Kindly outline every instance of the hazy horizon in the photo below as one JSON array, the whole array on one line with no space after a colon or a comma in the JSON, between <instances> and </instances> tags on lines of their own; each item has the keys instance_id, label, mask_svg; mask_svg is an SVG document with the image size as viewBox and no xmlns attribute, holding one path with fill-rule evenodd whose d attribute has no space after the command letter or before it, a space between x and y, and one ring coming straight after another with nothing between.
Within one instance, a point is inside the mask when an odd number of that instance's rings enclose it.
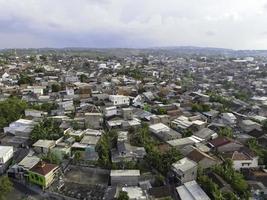
<instances>
[{"instance_id":1,"label":"hazy horizon","mask_svg":"<svg viewBox=\"0 0 267 200\"><path fill-rule=\"evenodd\" d=\"M136 48L177 47L190 46L216 48L222 48L238 50L267 50L267 0L223 0L219 1L209 0L123 0L79 0L75 1L67 0L59 0L55 1L49 0L0 0L0 49L19 48Z\"/></svg>"}]
</instances>

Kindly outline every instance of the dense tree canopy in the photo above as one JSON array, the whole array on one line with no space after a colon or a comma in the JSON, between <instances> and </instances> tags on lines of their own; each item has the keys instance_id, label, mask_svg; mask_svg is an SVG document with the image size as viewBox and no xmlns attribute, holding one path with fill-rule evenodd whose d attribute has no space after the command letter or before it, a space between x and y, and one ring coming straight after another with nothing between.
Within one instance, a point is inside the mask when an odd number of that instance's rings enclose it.
<instances>
[{"instance_id":1,"label":"dense tree canopy","mask_svg":"<svg viewBox=\"0 0 267 200\"><path fill-rule=\"evenodd\" d=\"M19 85L26 84L32 85L34 82L34 81L33 77L31 77L26 74L21 74L19 78L18 83Z\"/></svg>"},{"instance_id":2,"label":"dense tree canopy","mask_svg":"<svg viewBox=\"0 0 267 200\"><path fill-rule=\"evenodd\" d=\"M129 200L129 196L128 196L127 192L123 191L120 191L118 196L117 200Z\"/></svg>"},{"instance_id":3,"label":"dense tree canopy","mask_svg":"<svg viewBox=\"0 0 267 200\"><path fill-rule=\"evenodd\" d=\"M52 103L47 102L40 104L35 104L30 106L30 108L46 112L50 113L51 111L57 109L58 105L56 103Z\"/></svg>"},{"instance_id":4,"label":"dense tree canopy","mask_svg":"<svg viewBox=\"0 0 267 200\"><path fill-rule=\"evenodd\" d=\"M23 116L24 114L24 110L28 107L26 102L15 97L12 97L0 102L0 129L2 129L7 126L12 122L17 120Z\"/></svg>"},{"instance_id":5,"label":"dense tree canopy","mask_svg":"<svg viewBox=\"0 0 267 200\"><path fill-rule=\"evenodd\" d=\"M32 131L30 137L33 142L35 142L39 140L39 139L43 139L54 140L58 139L63 136L63 130L60 128L58 123L52 119L45 118L44 120L36 125Z\"/></svg>"},{"instance_id":6,"label":"dense tree canopy","mask_svg":"<svg viewBox=\"0 0 267 200\"><path fill-rule=\"evenodd\" d=\"M227 159L222 165L218 165L214 167L214 172L221 176L224 180L228 182L237 194L243 199L249 199L250 194L249 191L248 184L240 173L235 171L232 166L233 164L231 160L229 159Z\"/></svg>"},{"instance_id":7,"label":"dense tree canopy","mask_svg":"<svg viewBox=\"0 0 267 200\"><path fill-rule=\"evenodd\" d=\"M6 195L10 192L11 192L13 188L13 184L12 183L7 176L4 176L0 177L0 200L4 200L6 199Z\"/></svg>"}]
</instances>

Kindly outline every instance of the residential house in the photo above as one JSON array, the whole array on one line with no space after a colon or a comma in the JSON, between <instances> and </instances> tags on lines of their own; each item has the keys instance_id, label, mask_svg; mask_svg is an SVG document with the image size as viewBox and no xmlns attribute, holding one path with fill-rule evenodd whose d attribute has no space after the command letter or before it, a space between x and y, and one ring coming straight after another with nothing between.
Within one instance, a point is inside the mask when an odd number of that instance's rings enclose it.
<instances>
[{"instance_id":1,"label":"residential house","mask_svg":"<svg viewBox=\"0 0 267 200\"><path fill-rule=\"evenodd\" d=\"M100 113L85 113L85 124L86 128L98 129L102 128L103 119L103 115Z\"/></svg>"},{"instance_id":2,"label":"residential house","mask_svg":"<svg viewBox=\"0 0 267 200\"><path fill-rule=\"evenodd\" d=\"M130 103L130 98L128 96L118 95L111 95L110 94L109 99L112 103L112 105L116 106L129 105Z\"/></svg>"},{"instance_id":3,"label":"residential house","mask_svg":"<svg viewBox=\"0 0 267 200\"><path fill-rule=\"evenodd\" d=\"M198 184L194 179L193 181L187 182L180 186L176 188L176 192L178 193L178 199L181 200L210 200L209 196L208 196Z\"/></svg>"},{"instance_id":4,"label":"residential house","mask_svg":"<svg viewBox=\"0 0 267 200\"><path fill-rule=\"evenodd\" d=\"M218 135L217 133L212 130L208 128L204 128L198 131L193 133L193 135L204 140L208 140L216 138Z\"/></svg>"},{"instance_id":5,"label":"residential house","mask_svg":"<svg viewBox=\"0 0 267 200\"><path fill-rule=\"evenodd\" d=\"M198 166L196 162L185 157L186 158L181 159L178 161L172 164L171 170L173 173L178 182L178 184L182 184L196 179L197 175L197 168Z\"/></svg>"},{"instance_id":6,"label":"residential house","mask_svg":"<svg viewBox=\"0 0 267 200\"><path fill-rule=\"evenodd\" d=\"M14 151L12 146L0 146L0 174L3 174L8 167L12 158L14 154Z\"/></svg>"},{"instance_id":7,"label":"residential house","mask_svg":"<svg viewBox=\"0 0 267 200\"><path fill-rule=\"evenodd\" d=\"M222 113L221 116L221 118L223 122L224 123L228 125L235 125L237 123L237 119L235 115L232 113Z\"/></svg>"},{"instance_id":8,"label":"residential house","mask_svg":"<svg viewBox=\"0 0 267 200\"><path fill-rule=\"evenodd\" d=\"M42 154L47 154L51 149L55 147L56 143L54 140L39 140L33 144L33 147L36 152Z\"/></svg>"},{"instance_id":9,"label":"residential house","mask_svg":"<svg viewBox=\"0 0 267 200\"><path fill-rule=\"evenodd\" d=\"M36 124L37 123L31 120L21 119L18 120L9 124L9 127L4 127L4 133L10 133L16 136L24 137L28 138L31 132Z\"/></svg>"},{"instance_id":10,"label":"residential house","mask_svg":"<svg viewBox=\"0 0 267 200\"><path fill-rule=\"evenodd\" d=\"M181 134L173 130L166 125L162 123L156 123L158 124L153 124L149 126L149 130L158 138L164 141L172 140L177 139L182 137Z\"/></svg>"},{"instance_id":11,"label":"residential house","mask_svg":"<svg viewBox=\"0 0 267 200\"><path fill-rule=\"evenodd\" d=\"M237 151L241 148L245 146L244 145L237 141L224 137L219 137L210 141L208 144L212 149L218 152L224 153L229 152Z\"/></svg>"},{"instance_id":12,"label":"residential house","mask_svg":"<svg viewBox=\"0 0 267 200\"><path fill-rule=\"evenodd\" d=\"M202 151L196 148L188 154L187 153L186 157L195 162L203 169L209 168L215 165L220 163L220 162L217 158L213 157Z\"/></svg>"},{"instance_id":13,"label":"residential house","mask_svg":"<svg viewBox=\"0 0 267 200\"><path fill-rule=\"evenodd\" d=\"M246 151L243 147L243 149L239 151L235 151L227 154L227 157L232 160L233 164L233 168L236 170L240 170L246 168L258 168L258 161L259 157L253 152L247 149Z\"/></svg>"},{"instance_id":14,"label":"residential house","mask_svg":"<svg viewBox=\"0 0 267 200\"><path fill-rule=\"evenodd\" d=\"M261 130L261 124L258 123L254 121L250 120L244 120L240 121L239 125L242 130L247 133L248 132L249 132L256 129L257 130Z\"/></svg>"},{"instance_id":15,"label":"residential house","mask_svg":"<svg viewBox=\"0 0 267 200\"><path fill-rule=\"evenodd\" d=\"M48 188L53 182L55 178L59 168L57 165L44 162L45 161L40 161L33 167L29 170L29 182L40 186L44 189Z\"/></svg>"}]
</instances>

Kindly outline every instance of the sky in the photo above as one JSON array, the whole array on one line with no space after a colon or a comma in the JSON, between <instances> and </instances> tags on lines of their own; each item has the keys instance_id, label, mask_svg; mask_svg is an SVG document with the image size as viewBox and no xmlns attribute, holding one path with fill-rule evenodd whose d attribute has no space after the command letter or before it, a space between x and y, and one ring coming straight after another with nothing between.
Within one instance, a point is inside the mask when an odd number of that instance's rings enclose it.
<instances>
[{"instance_id":1,"label":"sky","mask_svg":"<svg viewBox=\"0 0 267 200\"><path fill-rule=\"evenodd\" d=\"M114 47L133 48L160 47L169 46L187 46L218 47L236 49L267 49L267 0L0 0L0 48L13 48L68 47L116 48Z\"/></svg>"}]
</instances>

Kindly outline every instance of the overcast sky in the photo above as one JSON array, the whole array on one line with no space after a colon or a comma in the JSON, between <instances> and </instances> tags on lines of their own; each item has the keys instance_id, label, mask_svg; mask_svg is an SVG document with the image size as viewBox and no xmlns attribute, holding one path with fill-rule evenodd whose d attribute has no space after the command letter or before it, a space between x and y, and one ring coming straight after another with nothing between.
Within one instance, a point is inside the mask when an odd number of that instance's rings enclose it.
<instances>
[{"instance_id":1,"label":"overcast sky","mask_svg":"<svg viewBox=\"0 0 267 200\"><path fill-rule=\"evenodd\" d=\"M143 47L166 46L187 46L220 47L238 49L267 49L267 0L0 0L0 48L45 47Z\"/></svg>"}]
</instances>

